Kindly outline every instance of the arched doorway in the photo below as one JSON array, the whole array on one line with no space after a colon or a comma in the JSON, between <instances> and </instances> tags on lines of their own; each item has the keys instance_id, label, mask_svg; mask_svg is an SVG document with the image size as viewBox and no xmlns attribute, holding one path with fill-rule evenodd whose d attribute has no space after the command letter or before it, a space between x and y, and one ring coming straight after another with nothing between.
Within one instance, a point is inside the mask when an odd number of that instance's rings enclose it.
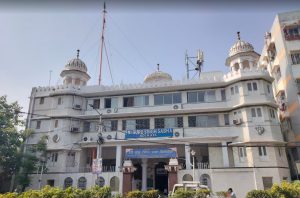
<instances>
[{"instance_id":1,"label":"arched doorway","mask_svg":"<svg viewBox=\"0 0 300 198\"><path fill-rule=\"evenodd\" d=\"M167 171L166 171L164 166L167 164L163 162L159 162L155 167L155 189L159 190L160 192L167 193L168 189L168 175Z\"/></svg>"}]
</instances>

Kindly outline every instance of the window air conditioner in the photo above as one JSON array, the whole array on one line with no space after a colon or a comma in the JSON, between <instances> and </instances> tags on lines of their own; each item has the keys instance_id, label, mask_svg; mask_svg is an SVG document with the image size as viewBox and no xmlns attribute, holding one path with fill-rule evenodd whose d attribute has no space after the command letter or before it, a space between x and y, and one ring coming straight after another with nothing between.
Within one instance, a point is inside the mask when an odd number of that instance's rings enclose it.
<instances>
[{"instance_id":1,"label":"window air conditioner","mask_svg":"<svg viewBox=\"0 0 300 198\"><path fill-rule=\"evenodd\" d=\"M234 119L233 122L233 124L238 125L242 124L242 120L240 119Z\"/></svg>"},{"instance_id":2,"label":"window air conditioner","mask_svg":"<svg viewBox=\"0 0 300 198\"><path fill-rule=\"evenodd\" d=\"M77 105L79 104L75 105L74 105L73 109L77 110L81 110L81 105Z\"/></svg>"},{"instance_id":3,"label":"window air conditioner","mask_svg":"<svg viewBox=\"0 0 300 198\"><path fill-rule=\"evenodd\" d=\"M71 127L71 132L79 132L79 128L77 127Z\"/></svg>"}]
</instances>

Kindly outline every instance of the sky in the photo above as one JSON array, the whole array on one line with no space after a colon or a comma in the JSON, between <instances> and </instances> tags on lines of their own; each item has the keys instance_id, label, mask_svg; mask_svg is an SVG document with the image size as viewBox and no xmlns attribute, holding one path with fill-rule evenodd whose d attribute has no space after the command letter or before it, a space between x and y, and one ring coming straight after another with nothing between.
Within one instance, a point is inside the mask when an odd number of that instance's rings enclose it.
<instances>
[{"instance_id":1,"label":"sky","mask_svg":"<svg viewBox=\"0 0 300 198\"><path fill-rule=\"evenodd\" d=\"M246 4L230 1L226 4L219 4L216 0L209 4L202 1L177 1L173 3L158 3L161 1L154 1L150 3L140 3L140 1L131 1L127 4L122 1L106 1L107 10L105 36L105 42L113 80L111 79L106 57L104 53L102 85L137 83L141 83L146 75L156 70L156 65L160 63L160 70L171 74L173 78L179 80L185 78L185 52L188 51L189 56L195 56L198 49L204 51L204 72L215 71L228 72L225 62L230 48L237 39L236 32L241 31L241 39L251 43L254 47L256 52L261 53L264 41L264 35L271 27L277 13L291 11L300 10L300 3L295 2L283 3L256 1ZM17 101L27 112L32 87L43 86L62 84L60 73L69 60L76 57L76 50L80 48L80 57L87 65L90 78L88 85L94 85L98 83L99 68L100 40L102 25L102 14L103 1L87 1L85 3L61 1L28 1L28 4L20 3L25 1L18 1L11 3L4 1L0 3L0 95L7 95L9 102Z\"/></svg>"}]
</instances>

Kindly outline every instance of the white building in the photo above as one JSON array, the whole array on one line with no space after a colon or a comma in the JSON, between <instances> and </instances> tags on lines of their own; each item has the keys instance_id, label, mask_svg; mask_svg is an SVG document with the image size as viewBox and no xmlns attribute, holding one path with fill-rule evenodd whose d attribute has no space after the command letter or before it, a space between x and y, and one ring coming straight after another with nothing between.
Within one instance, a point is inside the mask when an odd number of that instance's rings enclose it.
<instances>
[{"instance_id":1,"label":"white building","mask_svg":"<svg viewBox=\"0 0 300 198\"><path fill-rule=\"evenodd\" d=\"M271 29L265 36L265 43L260 60L260 67L266 69L275 79L273 83L274 94L279 106L279 115L282 126L282 130L285 142L288 142L288 158L290 163L291 171L293 178L296 179L297 175L296 162L300 160L300 152L299 148L300 134L300 65L300 11L295 11L293 12L281 13L276 16Z\"/></svg>"},{"instance_id":2,"label":"white building","mask_svg":"<svg viewBox=\"0 0 300 198\"><path fill-rule=\"evenodd\" d=\"M62 187L73 186L83 188L92 186L96 184L111 186L113 191L123 192L125 188L140 189L144 190L154 188L163 191L168 190L168 182L180 182L193 179L209 186L214 192L227 190L231 186L239 197L244 197L249 190L269 188L274 183L279 183L285 179L290 179L288 166L278 118L276 113L277 105L272 92L272 85L273 79L266 70L257 67L259 56L254 50L252 45L239 39L230 50L226 63L229 69L229 73L215 72L202 73L199 79L191 80L173 80L170 75L159 70L145 77L144 82L139 84L123 84L112 86L85 85L89 79L86 65L78 57L70 61L62 71L63 85L52 87L37 87L32 89L29 112L33 115L28 117L28 126L36 131L34 135L27 143L33 146L45 134L48 138L48 144L47 173L42 175L41 186L50 185ZM131 160L136 169L133 174L132 182L124 182L123 163L127 158ZM165 166L175 154L182 168L173 174L173 181L165 170ZM98 155L103 159L103 170L97 180L97 175L92 173L92 162ZM99 116L98 112L102 113L102 121L104 144L98 149L98 136ZM38 188L40 175L33 174L31 188ZM191 150L195 151L194 157L191 156ZM195 160L194 170L192 165Z\"/></svg>"}]
</instances>

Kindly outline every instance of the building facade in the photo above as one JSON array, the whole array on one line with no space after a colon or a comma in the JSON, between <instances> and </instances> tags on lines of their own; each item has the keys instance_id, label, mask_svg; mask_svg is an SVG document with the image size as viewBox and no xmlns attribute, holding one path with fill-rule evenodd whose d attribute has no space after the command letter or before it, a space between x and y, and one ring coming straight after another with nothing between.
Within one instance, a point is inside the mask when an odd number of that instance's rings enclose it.
<instances>
[{"instance_id":1,"label":"building facade","mask_svg":"<svg viewBox=\"0 0 300 198\"><path fill-rule=\"evenodd\" d=\"M300 107L299 109L300 101L300 64L300 11L293 12L283 13L277 15L274 21L270 32L266 33L265 42L259 62L260 68L264 69L269 71L270 75L274 77L273 86L275 98L279 106L279 115L282 127L283 136L285 141L288 142L287 152L293 178L294 179L298 178L299 172L298 174L296 165L300 158L299 142L300 138Z\"/></svg>"},{"instance_id":2,"label":"building facade","mask_svg":"<svg viewBox=\"0 0 300 198\"><path fill-rule=\"evenodd\" d=\"M46 162L47 174L32 174L32 183L30 188L38 188L47 184L64 188L71 186L85 188L95 185L106 185L111 187L113 192L125 192L132 189L146 190L154 188L167 193L174 183L185 181L198 181L208 186L215 192L233 188L238 197L245 197L246 193L253 189L265 189L276 183L290 179L288 166L277 111L277 105L272 90L273 77L265 70L258 67L259 55L254 50L253 46L239 38L229 51L229 56L226 60L229 72L225 74L221 72L203 72L198 80L173 80L170 74L158 70L146 76L144 82L139 84L123 84L111 86L86 85L89 78L86 65L77 57L69 62L62 71L63 85L52 87L36 87L32 89L27 126L36 132L27 142L27 149L33 150L36 143L44 136L47 140L47 157ZM97 169L96 158L102 158L102 173L94 174Z\"/></svg>"}]
</instances>

